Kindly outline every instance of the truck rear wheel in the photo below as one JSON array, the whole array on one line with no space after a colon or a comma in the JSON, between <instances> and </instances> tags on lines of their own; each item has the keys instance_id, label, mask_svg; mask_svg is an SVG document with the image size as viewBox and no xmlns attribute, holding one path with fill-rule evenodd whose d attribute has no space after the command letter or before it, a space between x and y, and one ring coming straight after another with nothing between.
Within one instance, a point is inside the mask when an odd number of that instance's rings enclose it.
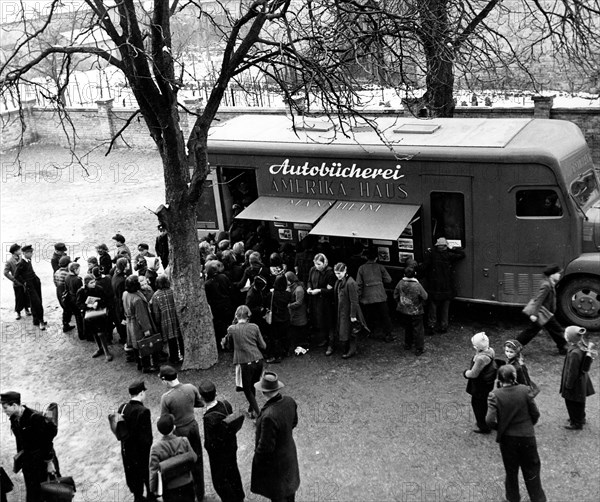
<instances>
[{"instance_id":1,"label":"truck rear wheel","mask_svg":"<svg viewBox=\"0 0 600 502\"><path fill-rule=\"evenodd\" d=\"M589 330L600 330L600 279L591 277L574 278L560 289L558 301L559 310L561 315L568 323L584 327Z\"/></svg>"}]
</instances>

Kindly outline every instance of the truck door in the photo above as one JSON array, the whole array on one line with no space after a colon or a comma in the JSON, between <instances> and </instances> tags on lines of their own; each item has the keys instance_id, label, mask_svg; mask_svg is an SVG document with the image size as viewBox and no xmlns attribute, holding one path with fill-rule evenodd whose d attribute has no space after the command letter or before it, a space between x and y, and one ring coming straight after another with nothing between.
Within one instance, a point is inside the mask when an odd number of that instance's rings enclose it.
<instances>
[{"instance_id":1,"label":"truck door","mask_svg":"<svg viewBox=\"0 0 600 502\"><path fill-rule=\"evenodd\" d=\"M455 283L458 297L473 298L473 270L474 256L473 251L472 208L472 178L468 176L423 174L422 178L424 219L423 224L424 248L431 248L438 237L445 237L452 247L460 246L465 251L466 257L457 263L455 269Z\"/></svg>"}]
</instances>

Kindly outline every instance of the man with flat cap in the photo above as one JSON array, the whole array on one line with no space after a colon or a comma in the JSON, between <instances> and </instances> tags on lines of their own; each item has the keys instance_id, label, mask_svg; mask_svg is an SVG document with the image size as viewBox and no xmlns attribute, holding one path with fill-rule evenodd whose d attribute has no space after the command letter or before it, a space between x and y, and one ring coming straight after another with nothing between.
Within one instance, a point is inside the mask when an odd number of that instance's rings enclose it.
<instances>
[{"instance_id":1,"label":"man with flat cap","mask_svg":"<svg viewBox=\"0 0 600 502\"><path fill-rule=\"evenodd\" d=\"M42 300L41 282L39 278L35 273L32 265L33 245L25 245L22 249L23 254L22 258L17 265L14 277L16 281L24 285L30 303L34 326L39 326L41 330L45 330L47 324L44 320L44 314Z\"/></svg>"},{"instance_id":2,"label":"man with flat cap","mask_svg":"<svg viewBox=\"0 0 600 502\"><path fill-rule=\"evenodd\" d=\"M173 414L176 428L174 434L180 437L186 437L189 441L198 458L192 471L195 494L198 502L202 501L204 497L204 484L202 450L202 441L198 423L195 418L194 409L204 406L198 390L194 385L180 383L177 376L177 372L173 367L166 365L161 367L159 376L169 390L161 396L161 415Z\"/></svg>"},{"instance_id":3,"label":"man with flat cap","mask_svg":"<svg viewBox=\"0 0 600 502\"><path fill-rule=\"evenodd\" d=\"M65 244L61 242L54 244L54 252L51 258L51 265L54 273L60 268L59 262L63 256L67 256L67 248Z\"/></svg>"},{"instance_id":4,"label":"man with flat cap","mask_svg":"<svg viewBox=\"0 0 600 502\"><path fill-rule=\"evenodd\" d=\"M22 255L22 250L21 246L15 243L16 244L11 245L9 251L11 253L11 257L6 261L4 271L4 276L13 283L13 290L15 298L15 304L16 320L21 320L21 310L25 309L26 315L31 315L29 308L29 300L24 289L24 285L15 279L14 277L17 267Z\"/></svg>"},{"instance_id":5,"label":"man with flat cap","mask_svg":"<svg viewBox=\"0 0 600 502\"><path fill-rule=\"evenodd\" d=\"M296 447L293 437L293 429L298 424L297 403L290 397L280 395L280 389L284 387L283 383L279 381L276 373L267 371L255 385L256 389L261 391L267 400L258 417L256 424L255 452L252 464L251 485L251 492L264 496L275 502L294 502L296 493L300 485L300 478Z\"/></svg>"},{"instance_id":6,"label":"man with flat cap","mask_svg":"<svg viewBox=\"0 0 600 502\"><path fill-rule=\"evenodd\" d=\"M208 453L213 487L223 502L236 502L243 501L245 495L237 462L237 441L236 434L227 430L222 421L233 412L232 406L227 400L216 400L216 388L213 382L206 380L199 384L200 394L205 404L205 411L203 419L204 428L205 448Z\"/></svg>"},{"instance_id":7,"label":"man with flat cap","mask_svg":"<svg viewBox=\"0 0 600 502\"><path fill-rule=\"evenodd\" d=\"M132 383L129 387L130 401L121 405L118 410L122 414L127 427L128 435L121 443L121 450L127 486L134 496L134 502L142 502L149 500L154 500L154 495L150 492L148 467L153 437L152 437L151 414L149 409L143 405L147 391L144 380L139 380ZM146 487L147 499L144 496L144 486Z\"/></svg>"},{"instance_id":8,"label":"man with flat cap","mask_svg":"<svg viewBox=\"0 0 600 502\"><path fill-rule=\"evenodd\" d=\"M567 353L567 344L563 337L564 329L556 319L554 315L557 305L556 285L561 278L562 273L562 269L559 265L555 264L547 267L543 272L545 278L541 281L538 292L534 298L529 302L524 311L529 317L530 323L516 338L524 347L543 329L548 332L558 349L559 353L563 355Z\"/></svg>"},{"instance_id":9,"label":"man with flat cap","mask_svg":"<svg viewBox=\"0 0 600 502\"><path fill-rule=\"evenodd\" d=\"M165 473L159 473L160 463L173 457L184 454L189 454L192 462L198 458L186 437L179 437L174 434L176 427L173 415L167 414L160 417L157 423L157 428L163 436L151 446L149 469L150 475L150 489L155 495L158 491L158 476L163 474L163 493L162 497L164 502L194 502L195 498L193 479L191 471L184 468L177 468L182 472L174 477L164 475Z\"/></svg>"},{"instance_id":10,"label":"man with flat cap","mask_svg":"<svg viewBox=\"0 0 600 502\"><path fill-rule=\"evenodd\" d=\"M0 394L0 401L3 411L10 419L12 433L15 437L17 450L20 455L19 460L15 462L23 472L26 490L26 502L38 502L42 499L40 484L48 479L49 474L60 476L58 464L53 445L53 440L57 433L57 427L52 421L48 420L40 413L21 404L21 395L17 392L12 391Z\"/></svg>"}]
</instances>

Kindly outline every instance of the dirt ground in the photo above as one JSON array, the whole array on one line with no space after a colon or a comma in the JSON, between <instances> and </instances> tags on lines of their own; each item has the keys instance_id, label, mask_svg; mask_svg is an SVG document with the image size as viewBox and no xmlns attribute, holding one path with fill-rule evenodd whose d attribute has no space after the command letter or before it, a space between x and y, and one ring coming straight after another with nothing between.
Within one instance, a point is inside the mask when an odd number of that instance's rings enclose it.
<instances>
[{"instance_id":1,"label":"dirt ground","mask_svg":"<svg viewBox=\"0 0 600 502\"><path fill-rule=\"evenodd\" d=\"M418 358L402 348L400 328L395 329L397 340L390 345L376 339L363 340L359 356L344 362L338 354L326 359L321 350L310 351L305 356L288 359L272 368L286 385L284 392L298 401L300 423L295 431L302 481L297 501L362 501L366 502L417 501L502 501L504 472L495 438L472 433L474 422L462 372L468 366L472 351L469 337L485 329L496 351L523 327L519 311L456 305L450 333L426 338L426 353ZM64 167L71 156L61 148L35 146L20 156L28 178L14 178L13 154L2 154L1 215L1 240L5 258L12 242L27 242L36 245L34 268L42 280L44 303L50 325L45 333L33 329L30 320L14 321L12 288L8 280L1 281L0 390L20 390L25 404L59 403L61 416L55 445L64 475L72 475L77 483L76 501L121 502L133 500L125 484L118 446L108 427L107 415L127 397L127 385L141 376L117 348L113 363L91 358L93 344L62 333L49 262L53 242L64 241L71 247L71 255L87 257L99 242L110 244L113 233L122 233L132 245L146 240L153 248L157 221L151 211L163 202L162 173L154 152L119 152L106 158L101 151L90 157L87 178L78 167ZM541 392L536 400L542 415L536 431L542 466L542 482L550 502L595 501L600 492L599 445L600 406L597 394L587 401L588 423L583 431L571 432L562 428L568 415L558 391L563 358L557 355L548 335L541 334L526 348L526 363ZM221 355L219 363L209 370L184 372L180 380L197 384L206 377L214 381L220 394L242 410L247 408L243 395L235 392L230 353ZM248 500L265 500L249 492L254 435L253 424L247 420L239 435L238 461ZM5 415L0 418L0 463L8 470L16 450ZM163 386L156 375L144 375L148 390L147 402L155 422ZM17 486L9 501L25 501L21 475L11 475ZM204 454L207 501L219 500L212 488L207 458ZM596 389L600 389L597 361L590 372ZM60 176L50 163L63 166ZM522 482L522 500L529 500Z\"/></svg>"}]
</instances>

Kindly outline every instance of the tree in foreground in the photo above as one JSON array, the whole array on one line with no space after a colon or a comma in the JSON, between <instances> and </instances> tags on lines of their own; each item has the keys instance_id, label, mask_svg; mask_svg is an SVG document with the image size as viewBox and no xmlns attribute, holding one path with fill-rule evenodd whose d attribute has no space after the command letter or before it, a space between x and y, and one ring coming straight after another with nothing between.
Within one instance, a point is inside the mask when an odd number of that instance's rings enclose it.
<instances>
[{"instance_id":1,"label":"tree in foreground","mask_svg":"<svg viewBox=\"0 0 600 502\"><path fill-rule=\"evenodd\" d=\"M338 123L343 126L357 100L355 93L356 85L351 72L344 71L345 59L338 57L339 50L327 55L320 41L329 28L322 23L331 19L325 13L335 11L337 1L309 2L294 2L290 0L256 0L236 3L235 11L228 10L227 5L216 2L206 11L202 2L156 0L152 2L85 0L83 8L75 13L79 20L80 35L101 31L110 44L89 45L36 43L42 41L61 12L61 0L51 0L43 15L34 22L24 22L18 27L23 31L11 53L4 56L0 72L0 91L5 100L12 99L20 102L24 85L36 86L55 97L52 102L63 118L63 129L70 137L71 148L76 149L76 132L70 125L67 108L59 97L70 82L73 61L79 56L92 56L105 65L111 65L122 72L139 106L111 141L106 154L136 115L141 115L161 157L164 170L165 202L157 212L160 223L168 227L174 290L186 351L183 369L209 368L218 360L211 316L201 281L201 266L196 225L198 203L209 169L207 158L208 133L229 84L253 68L269 77L272 82L279 85L292 111L300 109L294 96L302 90L319 95L319 104L331 118L338 115ZM187 72L184 62L174 54L173 22L175 17L187 12L205 21L204 25L220 35L223 52L222 61L215 75L216 80L202 111L186 110L177 98ZM59 55L62 62L57 78L59 85L48 87L33 78L35 71ZM180 125L180 113L182 109L196 117L189 137L185 138ZM341 46L353 43L347 36Z\"/></svg>"}]
</instances>

